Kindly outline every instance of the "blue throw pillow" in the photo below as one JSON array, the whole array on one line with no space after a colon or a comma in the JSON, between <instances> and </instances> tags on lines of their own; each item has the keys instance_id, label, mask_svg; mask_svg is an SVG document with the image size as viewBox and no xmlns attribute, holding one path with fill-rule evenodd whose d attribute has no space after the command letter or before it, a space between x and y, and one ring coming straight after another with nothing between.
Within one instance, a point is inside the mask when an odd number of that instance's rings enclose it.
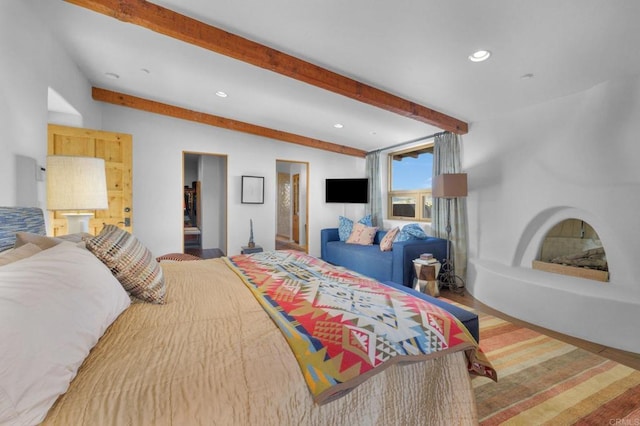
<instances>
[{"instance_id":1,"label":"blue throw pillow","mask_svg":"<svg viewBox=\"0 0 640 426\"><path fill-rule=\"evenodd\" d=\"M412 223L405 226L404 226L402 230L417 239L426 239L428 236L420 226L420 225L416 223Z\"/></svg>"},{"instance_id":2,"label":"blue throw pillow","mask_svg":"<svg viewBox=\"0 0 640 426\"><path fill-rule=\"evenodd\" d=\"M372 218L370 214L369 214L360 219L358 222L368 227L372 227L373 226L372 222Z\"/></svg>"},{"instance_id":3,"label":"blue throw pillow","mask_svg":"<svg viewBox=\"0 0 640 426\"><path fill-rule=\"evenodd\" d=\"M352 220L342 216L339 216L339 224L338 228L339 236L340 241L346 241L352 233L353 226L353 222ZM373 227L372 222L371 215L366 215L366 216L362 218L357 222L369 227Z\"/></svg>"},{"instance_id":4,"label":"blue throw pillow","mask_svg":"<svg viewBox=\"0 0 640 426\"><path fill-rule=\"evenodd\" d=\"M411 240L418 239L424 239L428 238L427 234L424 231L420 226L420 225L416 223L405 225L402 229L398 234L394 242L398 242Z\"/></svg>"},{"instance_id":5,"label":"blue throw pillow","mask_svg":"<svg viewBox=\"0 0 640 426\"><path fill-rule=\"evenodd\" d=\"M340 241L346 241L350 235L352 231L353 223L353 221L349 219L342 216L340 216L339 219L339 224L338 228L339 236Z\"/></svg>"},{"instance_id":6,"label":"blue throw pillow","mask_svg":"<svg viewBox=\"0 0 640 426\"><path fill-rule=\"evenodd\" d=\"M395 242L401 242L411 240L415 238L411 236L411 235L401 230L397 235L394 241Z\"/></svg>"}]
</instances>

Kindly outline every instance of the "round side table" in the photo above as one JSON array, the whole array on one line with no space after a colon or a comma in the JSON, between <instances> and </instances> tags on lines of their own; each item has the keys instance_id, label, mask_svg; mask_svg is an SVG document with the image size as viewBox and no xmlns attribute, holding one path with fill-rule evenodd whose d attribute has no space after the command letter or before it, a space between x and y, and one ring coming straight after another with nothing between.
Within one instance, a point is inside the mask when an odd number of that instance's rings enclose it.
<instances>
[{"instance_id":1,"label":"round side table","mask_svg":"<svg viewBox=\"0 0 640 426\"><path fill-rule=\"evenodd\" d=\"M438 276L441 266L440 262L432 260L427 261L419 259L413 260L415 273L414 284L414 289L432 296L439 297Z\"/></svg>"}]
</instances>

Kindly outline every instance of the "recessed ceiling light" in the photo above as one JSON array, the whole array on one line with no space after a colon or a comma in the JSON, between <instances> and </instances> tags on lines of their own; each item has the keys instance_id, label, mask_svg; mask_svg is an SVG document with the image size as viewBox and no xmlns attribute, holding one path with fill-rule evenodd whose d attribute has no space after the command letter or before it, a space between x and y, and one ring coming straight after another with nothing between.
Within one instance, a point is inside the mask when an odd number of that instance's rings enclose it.
<instances>
[{"instance_id":1,"label":"recessed ceiling light","mask_svg":"<svg viewBox=\"0 0 640 426\"><path fill-rule=\"evenodd\" d=\"M223 98L225 98L229 95L226 92L222 91L218 91L214 94L216 94L216 96Z\"/></svg>"},{"instance_id":2,"label":"recessed ceiling light","mask_svg":"<svg viewBox=\"0 0 640 426\"><path fill-rule=\"evenodd\" d=\"M106 72L108 73L105 73L105 76L110 79L115 79L113 80L119 79L120 76L118 74L110 72Z\"/></svg>"},{"instance_id":3,"label":"recessed ceiling light","mask_svg":"<svg viewBox=\"0 0 640 426\"><path fill-rule=\"evenodd\" d=\"M335 125L334 123L334 128L340 129L344 127L343 124L337 123Z\"/></svg>"},{"instance_id":4,"label":"recessed ceiling light","mask_svg":"<svg viewBox=\"0 0 640 426\"><path fill-rule=\"evenodd\" d=\"M491 56L491 52L487 50L479 50L468 56L470 61L477 62L481 62L486 60Z\"/></svg>"}]
</instances>

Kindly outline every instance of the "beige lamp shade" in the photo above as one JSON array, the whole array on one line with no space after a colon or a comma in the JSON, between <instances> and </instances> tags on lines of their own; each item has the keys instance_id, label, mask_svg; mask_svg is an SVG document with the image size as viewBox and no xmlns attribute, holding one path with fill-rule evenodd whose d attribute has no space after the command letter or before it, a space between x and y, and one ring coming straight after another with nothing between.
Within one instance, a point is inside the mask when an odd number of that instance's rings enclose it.
<instances>
[{"instance_id":1,"label":"beige lamp shade","mask_svg":"<svg viewBox=\"0 0 640 426\"><path fill-rule=\"evenodd\" d=\"M108 201L105 168L105 162L102 158L71 156L48 156L46 169L47 179L47 209L56 211L101 210L108 208Z\"/></svg>"},{"instance_id":2,"label":"beige lamp shade","mask_svg":"<svg viewBox=\"0 0 640 426\"><path fill-rule=\"evenodd\" d=\"M461 173L459 174L442 174L435 177L432 187L432 198L451 198L466 197L468 193L467 186L467 173Z\"/></svg>"}]
</instances>

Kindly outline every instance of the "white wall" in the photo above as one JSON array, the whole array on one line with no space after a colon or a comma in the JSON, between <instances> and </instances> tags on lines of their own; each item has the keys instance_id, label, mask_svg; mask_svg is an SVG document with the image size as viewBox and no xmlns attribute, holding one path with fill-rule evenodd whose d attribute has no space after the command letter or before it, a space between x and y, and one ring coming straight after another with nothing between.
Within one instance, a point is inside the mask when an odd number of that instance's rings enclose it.
<instances>
[{"instance_id":1,"label":"white wall","mask_svg":"<svg viewBox=\"0 0 640 426\"><path fill-rule=\"evenodd\" d=\"M201 214L202 248L220 248L226 255L227 251L226 237L227 238L226 226L227 224L225 212L227 208L226 201L227 197L226 190L226 157L222 156L200 155L201 206Z\"/></svg>"},{"instance_id":2,"label":"white wall","mask_svg":"<svg viewBox=\"0 0 640 426\"><path fill-rule=\"evenodd\" d=\"M104 104L102 117L104 130L133 134L133 162L134 234L156 254L182 251L182 151L227 155L228 204L228 255L238 254L249 239L249 221L253 218L255 243L267 249L275 249L275 207L276 159L309 162L309 232L310 254L320 256L320 229L327 227L335 227L341 214L360 218L364 209L324 203L324 181L326 177L362 177L364 173L364 159L304 147L130 109L113 105ZM241 175L265 176L265 204L240 204Z\"/></svg>"},{"instance_id":3,"label":"white wall","mask_svg":"<svg viewBox=\"0 0 640 426\"><path fill-rule=\"evenodd\" d=\"M307 224L305 219L307 214L307 205L305 201L307 200L307 167L301 163L296 163L293 169L292 174L298 173L300 175L299 180L299 199L300 201L298 214L300 218L299 223L299 235L300 239L299 244L303 246L307 245L306 232Z\"/></svg>"},{"instance_id":4,"label":"white wall","mask_svg":"<svg viewBox=\"0 0 640 426\"><path fill-rule=\"evenodd\" d=\"M464 136L464 167L469 175L469 251L470 257L468 287L473 295L484 303L513 316L581 338L640 353L640 262L635 258L640 251L637 223L640 206L640 118L640 76L604 83L583 92L512 113L495 119L472 124L469 134ZM583 219L594 227L603 242L610 268L610 283L603 283L531 270L530 266L547 231L559 221L573 217Z\"/></svg>"},{"instance_id":5,"label":"white wall","mask_svg":"<svg viewBox=\"0 0 640 426\"><path fill-rule=\"evenodd\" d=\"M76 108L83 111L85 127L100 128L99 106L91 100L90 86L67 54L52 38L43 24L32 15L30 7L20 0L2 0L0 4L0 126L2 132L0 139L0 205L16 205L16 154L35 158L40 165L45 165L47 146L47 103L48 87L52 87ZM39 207L44 208L44 184L39 183Z\"/></svg>"}]
</instances>

